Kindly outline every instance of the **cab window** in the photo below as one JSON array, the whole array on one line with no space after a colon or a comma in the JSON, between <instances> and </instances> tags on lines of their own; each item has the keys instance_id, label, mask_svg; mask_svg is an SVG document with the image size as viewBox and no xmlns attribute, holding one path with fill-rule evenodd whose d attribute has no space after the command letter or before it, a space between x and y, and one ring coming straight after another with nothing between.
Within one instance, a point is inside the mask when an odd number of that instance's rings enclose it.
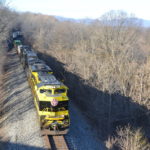
<instances>
[{"instance_id":1,"label":"cab window","mask_svg":"<svg viewBox=\"0 0 150 150\"><path fill-rule=\"evenodd\" d=\"M52 91L48 89L40 89L40 93L42 94L45 93L52 94Z\"/></svg>"},{"instance_id":2,"label":"cab window","mask_svg":"<svg viewBox=\"0 0 150 150\"><path fill-rule=\"evenodd\" d=\"M66 91L66 89L55 89L54 92L54 94L59 94L67 92Z\"/></svg>"}]
</instances>

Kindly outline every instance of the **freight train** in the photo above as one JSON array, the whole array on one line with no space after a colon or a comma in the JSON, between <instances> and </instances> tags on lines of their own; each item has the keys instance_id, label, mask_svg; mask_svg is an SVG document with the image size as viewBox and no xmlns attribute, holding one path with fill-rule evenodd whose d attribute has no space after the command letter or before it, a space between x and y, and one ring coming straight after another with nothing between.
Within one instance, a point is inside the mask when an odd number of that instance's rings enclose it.
<instances>
[{"instance_id":1,"label":"freight train","mask_svg":"<svg viewBox=\"0 0 150 150\"><path fill-rule=\"evenodd\" d=\"M36 52L29 46L24 44L20 37L22 37L22 35L20 31L14 31L12 34L12 41L25 71L26 72L28 81L31 88L35 106L39 117L39 122L42 130L47 132L46 133L46 134L53 135L60 135L67 134L68 130L69 130L70 120L68 106L69 98L67 93L68 89L68 88L64 83L60 81L55 77L52 69L42 60L38 58L37 52Z\"/></svg>"}]
</instances>

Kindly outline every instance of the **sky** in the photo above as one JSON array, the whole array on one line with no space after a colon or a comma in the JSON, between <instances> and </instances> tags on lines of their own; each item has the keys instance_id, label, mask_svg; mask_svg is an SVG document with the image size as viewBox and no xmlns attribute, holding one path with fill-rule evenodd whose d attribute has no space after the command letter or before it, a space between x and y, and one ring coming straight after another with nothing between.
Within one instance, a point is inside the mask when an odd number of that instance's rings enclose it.
<instances>
[{"instance_id":1,"label":"sky","mask_svg":"<svg viewBox=\"0 0 150 150\"><path fill-rule=\"evenodd\" d=\"M93 19L98 18L105 13L111 10L121 10L125 11L130 14L130 13L135 14L136 17L148 20L150 20L150 0L7 0L10 1L10 7L18 11L24 12L27 11L52 15L60 16L70 18L80 19L81 18L91 18Z\"/></svg>"}]
</instances>

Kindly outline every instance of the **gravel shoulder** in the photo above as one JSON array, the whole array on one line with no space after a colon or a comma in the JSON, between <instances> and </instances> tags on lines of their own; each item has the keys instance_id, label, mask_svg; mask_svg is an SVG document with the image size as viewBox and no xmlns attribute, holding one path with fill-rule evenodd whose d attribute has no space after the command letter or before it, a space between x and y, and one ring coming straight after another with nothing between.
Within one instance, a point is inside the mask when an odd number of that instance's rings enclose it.
<instances>
[{"instance_id":1,"label":"gravel shoulder","mask_svg":"<svg viewBox=\"0 0 150 150\"><path fill-rule=\"evenodd\" d=\"M16 53L15 50L11 50L13 51L8 52L6 57L5 62L3 73L2 88L1 95L2 95L0 103L0 140L0 149L9 150L14 150L18 149L21 150L25 149L40 150L45 149L44 144L43 138L40 135L40 128L36 111L30 89L28 85L27 79L24 71L20 63L19 58Z\"/></svg>"},{"instance_id":2,"label":"gravel shoulder","mask_svg":"<svg viewBox=\"0 0 150 150\"><path fill-rule=\"evenodd\" d=\"M69 147L71 147L75 150L104 150L106 149L104 145L97 137L95 132L91 126L88 123L85 118L80 111L73 103L74 102L70 102L70 110L71 124L69 133L65 136L66 139L68 143L68 144L72 145Z\"/></svg>"}]
</instances>

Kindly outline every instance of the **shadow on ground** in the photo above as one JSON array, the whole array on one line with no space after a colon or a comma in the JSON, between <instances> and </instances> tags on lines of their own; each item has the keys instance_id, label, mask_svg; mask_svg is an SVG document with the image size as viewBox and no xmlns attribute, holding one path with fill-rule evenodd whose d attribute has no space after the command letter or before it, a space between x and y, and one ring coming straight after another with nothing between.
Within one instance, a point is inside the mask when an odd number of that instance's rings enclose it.
<instances>
[{"instance_id":1,"label":"shadow on ground","mask_svg":"<svg viewBox=\"0 0 150 150\"><path fill-rule=\"evenodd\" d=\"M39 146L44 147L41 139L40 132L40 128L37 123L38 121L34 104L30 89L28 85L26 75L21 65L18 57L16 54L15 50L10 50L7 54L7 58L5 61L3 68L3 79L2 92L3 94L1 98L0 105L0 135L3 139L0 139L0 150L2 146L3 147L5 147L3 149L17 150L23 149L36 150L41 150L43 149L38 147L41 147ZM29 146L27 145L32 145L37 146L37 147Z\"/></svg>"},{"instance_id":2,"label":"shadow on ground","mask_svg":"<svg viewBox=\"0 0 150 150\"><path fill-rule=\"evenodd\" d=\"M25 145L17 143L17 140L16 143L12 143L8 141L9 142L4 142L0 140L0 149L3 150L46 150L43 148L35 147L33 146Z\"/></svg>"},{"instance_id":3,"label":"shadow on ground","mask_svg":"<svg viewBox=\"0 0 150 150\"><path fill-rule=\"evenodd\" d=\"M131 98L122 96L123 95L118 94L114 94L110 95L99 90L86 84L84 80L78 76L72 73L65 70L65 65L57 60L53 57L46 54L40 52L39 54L38 54L40 58L46 61L49 66L53 69L57 78L61 79L65 76L65 83L69 88L69 96L71 100L81 111L87 119L90 124L91 124L92 128L96 130L97 134L97 135L101 140L105 141L110 135L114 135L115 131L118 126L124 126L129 124L133 127L138 128L142 128L145 133L148 136L146 137L150 136L150 119L149 121L150 116L148 116L148 112L149 110L145 107L133 102Z\"/></svg>"},{"instance_id":4,"label":"shadow on ground","mask_svg":"<svg viewBox=\"0 0 150 150\"><path fill-rule=\"evenodd\" d=\"M3 82L3 88L4 94L0 103L1 107L2 105L0 112L1 116L6 115L7 115L6 119L0 122L0 127L4 126L3 125L3 123L11 122L12 123L16 121L15 116L16 112L20 117L24 113L33 108L34 106L32 101L28 103L26 103L26 100L32 98L31 94L29 94L29 89L30 91L28 84L24 84L27 79L24 71L22 70L24 69L19 69L20 65L20 63L18 59L13 59L17 57L19 57L13 52L9 52L7 56L7 60L8 59L3 67L3 75L4 73Z\"/></svg>"}]
</instances>

